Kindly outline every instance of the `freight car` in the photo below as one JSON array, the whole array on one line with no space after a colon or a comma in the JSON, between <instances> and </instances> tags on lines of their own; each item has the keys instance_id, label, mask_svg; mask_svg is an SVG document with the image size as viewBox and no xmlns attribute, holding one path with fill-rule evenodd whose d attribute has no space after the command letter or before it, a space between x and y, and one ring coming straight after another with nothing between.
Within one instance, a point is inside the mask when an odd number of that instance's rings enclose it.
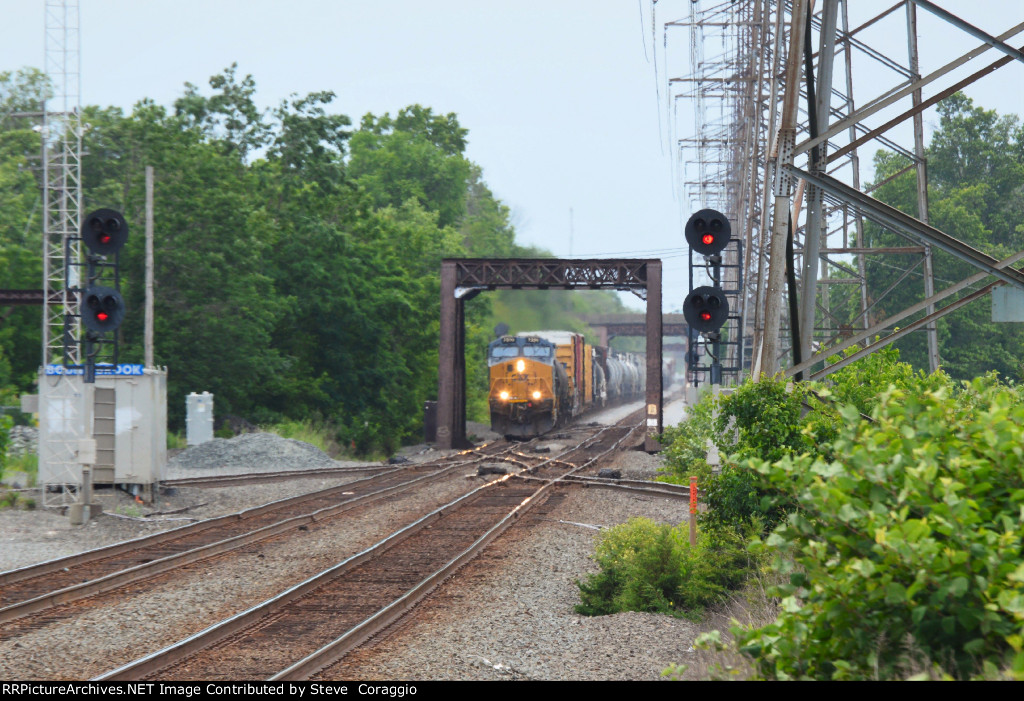
<instances>
[{"instance_id":1,"label":"freight car","mask_svg":"<svg viewBox=\"0 0 1024 701\"><path fill-rule=\"evenodd\" d=\"M508 437L530 437L542 434L591 408L599 408L631 399L643 393L645 381L644 364L641 356L616 352L586 344L582 335L566 331L538 331L503 336L488 344L488 358L490 387L489 400L492 430Z\"/></svg>"}]
</instances>

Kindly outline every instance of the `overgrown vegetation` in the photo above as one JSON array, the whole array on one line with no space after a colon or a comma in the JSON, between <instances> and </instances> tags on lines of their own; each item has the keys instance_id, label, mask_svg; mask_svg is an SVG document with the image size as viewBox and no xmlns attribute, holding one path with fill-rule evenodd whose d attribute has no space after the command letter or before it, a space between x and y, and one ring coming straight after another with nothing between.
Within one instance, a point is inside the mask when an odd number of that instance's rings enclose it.
<instances>
[{"instance_id":1,"label":"overgrown vegetation","mask_svg":"<svg viewBox=\"0 0 1024 701\"><path fill-rule=\"evenodd\" d=\"M862 419L853 406L844 407L833 461L806 452L773 461L753 458L745 465L793 497L797 504L783 523L757 547L760 552L775 552L777 570L790 574L788 583L778 588L782 610L775 624L754 631L734 630L742 650L756 660L760 674L767 678L859 679L903 677L925 664L957 678L1024 676L1024 557L1022 553L1024 490L1024 398L1019 388L1003 386L991 375L960 387L949 381L938 387L891 388L881 396L870 421Z\"/></svg>"},{"instance_id":2,"label":"overgrown vegetation","mask_svg":"<svg viewBox=\"0 0 1024 701\"><path fill-rule=\"evenodd\" d=\"M33 486L37 484L38 472L38 456L35 452L14 456L7 456L5 465L0 476L11 475L17 472L25 473L28 477L28 486Z\"/></svg>"},{"instance_id":3,"label":"overgrown vegetation","mask_svg":"<svg viewBox=\"0 0 1024 701\"><path fill-rule=\"evenodd\" d=\"M995 372L965 384L940 372L928 376L899 361L899 350L891 349L867 357L833 374L826 383L790 388L776 378L745 385L694 413L676 430L668 450L670 478L679 479L690 471L684 459L709 432L724 456L721 473L705 478L708 513L701 521L702 528L715 529L738 524L764 524L764 529L751 543L754 556L769 559L780 584L769 591L779 599L779 617L767 626L732 628L735 649L750 658L757 676L768 679L894 679L915 676L942 678L1024 678L1024 524L1024 389L1000 382Z\"/></svg>"},{"instance_id":4,"label":"overgrown vegetation","mask_svg":"<svg viewBox=\"0 0 1024 701\"><path fill-rule=\"evenodd\" d=\"M443 257L533 257L547 254L517 244L509 210L487 187L480 168L466 157L468 131L456 117L413 104L393 114L365 115L357 125L334 108L335 94L321 91L293 97L267 110L256 103L256 80L231 66L201 87L187 82L183 95L168 108L142 98L130 111L96 105L83 108L83 210L107 206L123 212L133 232L120 256L122 289L130 313L119 331L122 363L142 358L145 166L155 171L155 360L168 368L168 413L172 432L184 427L184 394L205 390L216 394L218 411L261 425L294 422L333 428L328 439L362 454L388 453L421 433L423 402L436 394L438 361L439 269ZM5 216L0 225L0 288L38 288L42 278L41 175L33 165L41 147L35 120L18 114L37 112L50 87L41 71L0 72L0 194ZM472 418L486 418L484 349L498 321L566 328L578 328L580 312L614 312L622 309L614 293L529 299L530 311L519 319L498 319L490 307L519 312L524 304L502 294L484 295L466 306L468 412ZM37 309L14 307L0 328L0 396L31 390L39 364L40 332Z\"/></svg>"},{"instance_id":5,"label":"overgrown vegetation","mask_svg":"<svg viewBox=\"0 0 1024 701\"><path fill-rule=\"evenodd\" d=\"M625 611L657 612L677 616L695 617L707 606L721 601L727 592L743 583L750 558L745 546L745 538L732 529L707 529L699 531L696 546L690 546L688 524L675 525L660 524L644 518L637 518L611 528L601 536L594 558L601 570L578 583L582 603L576 607L577 612L586 615L602 615Z\"/></svg>"},{"instance_id":6,"label":"overgrown vegetation","mask_svg":"<svg viewBox=\"0 0 1024 701\"><path fill-rule=\"evenodd\" d=\"M36 506L36 500L32 497L25 495L13 490L5 490L0 487L0 508L14 508L26 510L33 510Z\"/></svg>"},{"instance_id":7,"label":"overgrown vegetation","mask_svg":"<svg viewBox=\"0 0 1024 701\"><path fill-rule=\"evenodd\" d=\"M336 432L329 427L309 421L286 421L261 427L261 430L275 434L281 437L301 441L309 444L332 456L336 456L343 450L334 439Z\"/></svg>"}]
</instances>

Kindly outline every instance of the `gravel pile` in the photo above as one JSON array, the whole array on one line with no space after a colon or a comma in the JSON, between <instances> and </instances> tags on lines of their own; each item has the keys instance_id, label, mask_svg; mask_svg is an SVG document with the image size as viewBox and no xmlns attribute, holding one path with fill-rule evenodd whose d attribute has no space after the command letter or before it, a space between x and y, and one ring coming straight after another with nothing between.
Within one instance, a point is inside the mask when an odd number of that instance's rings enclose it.
<instances>
[{"instance_id":1,"label":"gravel pile","mask_svg":"<svg viewBox=\"0 0 1024 701\"><path fill-rule=\"evenodd\" d=\"M254 432L242 434L230 439L216 438L210 441L187 449L168 460L168 479L193 476L200 470L205 474L276 471L308 469L366 463L351 463L336 461L319 449L305 442L285 438L269 433Z\"/></svg>"}]
</instances>

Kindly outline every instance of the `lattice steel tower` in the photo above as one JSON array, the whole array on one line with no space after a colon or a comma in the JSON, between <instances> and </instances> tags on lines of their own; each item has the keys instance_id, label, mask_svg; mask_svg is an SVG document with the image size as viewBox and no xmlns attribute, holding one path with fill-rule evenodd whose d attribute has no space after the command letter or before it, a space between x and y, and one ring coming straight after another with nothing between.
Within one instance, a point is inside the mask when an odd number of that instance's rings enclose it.
<instances>
[{"instance_id":1,"label":"lattice steel tower","mask_svg":"<svg viewBox=\"0 0 1024 701\"><path fill-rule=\"evenodd\" d=\"M78 308L83 269L80 236L81 202L80 33L78 0L46 0L45 69L53 91L42 110L43 207L43 294L42 363L45 373L40 379L40 431L39 462L44 506L63 506L76 501L81 477L81 465L77 457L81 439L91 434L91 411L78 378L66 374L48 375L45 370L48 365L79 366L82 362Z\"/></svg>"},{"instance_id":2,"label":"lattice steel tower","mask_svg":"<svg viewBox=\"0 0 1024 701\"><path fill-rule=\"evenodd\" d=\"M56 362L72 365L80 364L78 317L78 293L70 291L80 286L81 245L78 239L81 214L81 170L82 134L80 113L80 32L78 0L46 0L45 70L53 86L53 96L44 104L42 129L43 155L43 267L45 299L60 299L60 304L43 304L43 365Z\"/></svg>"}]
</instances>

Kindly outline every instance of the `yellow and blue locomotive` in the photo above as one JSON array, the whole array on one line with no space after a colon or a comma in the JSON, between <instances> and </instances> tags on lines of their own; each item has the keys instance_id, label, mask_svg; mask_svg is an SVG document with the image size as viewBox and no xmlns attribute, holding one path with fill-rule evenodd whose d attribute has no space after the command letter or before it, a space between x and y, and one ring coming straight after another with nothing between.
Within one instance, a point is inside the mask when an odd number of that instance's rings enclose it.
<instances>
[{"instance_id":1,"label":"yellow and blue locomotive","mask_svg":"<svg viewBox=\"0 0 1024 701\"><path fill-rule=\"evenodd\" d=\"M606 349L586 344L582 335L566 331L538 331L502 336L488 345L488 358L490 387L489 398L492 430L508 437L531 437L545 433L585 410L633 398L643 391L642 361L633 354L617 354Z\"/></svg>"},{"instance_id":2,"label":"yellow and blue locomotive","mask_svg":"<svg viewBox=\"0 0 1024 701\"><path fill-rule=\"evenodd\" d=\"M538 435L549 431L563 419L562 413L569 404L570 388L566 371L557 360L555 344L538 336L504 336L488 344L488 359L490 382L489 400L492 430L509 437L524 437Z\"/></svg>"}]
</instances>

